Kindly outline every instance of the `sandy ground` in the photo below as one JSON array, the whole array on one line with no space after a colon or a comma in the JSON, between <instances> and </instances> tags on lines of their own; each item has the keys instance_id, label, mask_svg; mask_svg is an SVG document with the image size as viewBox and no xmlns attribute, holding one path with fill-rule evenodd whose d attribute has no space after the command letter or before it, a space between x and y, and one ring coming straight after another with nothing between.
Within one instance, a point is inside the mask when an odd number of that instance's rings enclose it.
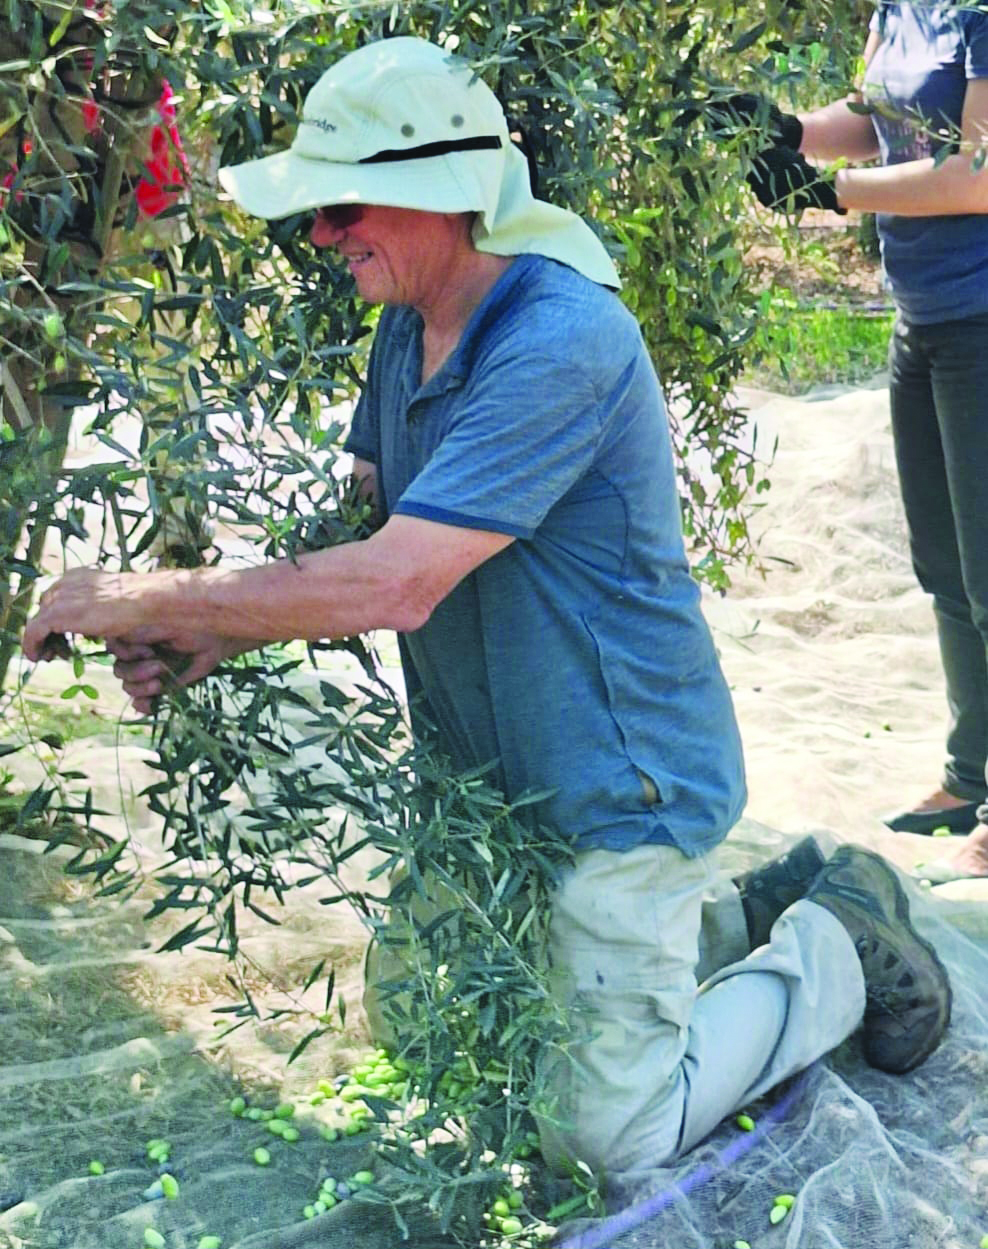
<instances>
[{"instance_id":1,"label":"sandy ground","mask_svg":"<svg viewBox=\"0 0 988 1249\"><path fill-rule=\"evenodd\" d=\"M931 606L913 578L897 487L886 393L880 377L871 388L823 390L799 400L753 391L742 394L758 425L759 446L780 440L765 505L755 520L762 569L740 570L728 596L708 596L705 606L732 689L744 743L749 786L748 817L785 832L825 828L841 839L872 843L907 870L931 854L931 838L889 835L880 817L913 804L939 786L947 712ZM949 888L988 900L988 883Z\"/></svg>"},{"instance_id":2,"label":"sandy ground","mask_svg":"<svg viewBox=\"0 0 988 1249\"><path fill-rule=\"evenodd\" d=\"M194 1246L205 1232L224 1235L224 1249L309 1244L384 1249L401 1241L394 1225L380 1215L372 1226L339 1209L321 1232L297 1220L319 1170L350 1174L365 1155L359 1138L329 1152L310 1131L291 1160L264 1171L250 1164L251 1128L222 1117L223 1100L238 1088L270 1101L311 1092L317 1079L347 1069L365 1046L359 1010L363 929L302 891L276 931L260 925L245 938L257 971L253 989L266 1010L295 1005L299 972L324 955L336 965L339 989L350 1005L348 1029L314 1044L291 1070L284 1066L299 1025L289 1016L220 1037L214 1007L237 1000L215 955L155 952L169 928L144 924L142 903L96 902L35 845L0 835L0 980L4 1065L0 1072L0 1249L137 1249L146 1225L161 1230L170 1249ZM876 847L907 871L931 852L931 839L890 835L880 816L924 795L938 782L945 712L931 612L911 575L896 488L885 391L879 386L794 400L752 391L743 395L759 425L759 445L780 441L769 492L757 521L763 570L740 570L728 596L707 596L705 606L735 698L746 753L750 796L745 818L724 849L728 867L769 855L809 829ZM988 1078L984 1058L984 972L988 948L988 881L943 885L921 909L927 929L950 954L963 995L954 1046L928 1084L903 1082L879 1116L902 1128L877 1131L869 1158L895 1154L892 1179L876 1170L871 1188L855 1195L863 1169L832 1123L892 1097L850 1058L814 1073L808 1117L787 1120L750 1160L775 1152L812 1179L836 1174L836 1202L857 1202L860 1219L814 1217L807 1197L799 1219L745 1236L753 1246L958 1249L973 1245L988 1191ZM129 831L149 868L161 859L159 830L138 794L155 776L146 742L126 729L126 708L106 669L88 669L100 698L78 713L100 721L58 756L44 748L4 760L26 786L36 784L47 766L83 772L108 832ZM673 1232L664 1213L578 1245L727 1246L745 1227L735 1199L719 1180L704 1189L718 1198L682 1198ZM139 1195L154 1180L142 1148L149 1136L174 1140L183 1201L162 1203ZM885 1212L880 1194L899 1190L896 1169L923 1166L928 1186L900 1219ZM33 673L26 692L64 710L65 667L52 664ZM925 1153L907 1150L940 1090L942 1115L957 1136L956 1156L930 1126ZM749 1160L745 1193L790 1190L794 1177ZM800 1153L808 1136L827 1143L824 1152ZM871 1111L854 1131L864 1140L876 1117ZM104 1162L104 1176L87 1174L93 1157ZM949 1214L935 1193L952 1191ZM675 1185L696 1171L669 1173Z\"/></svg>"}]
</instances>

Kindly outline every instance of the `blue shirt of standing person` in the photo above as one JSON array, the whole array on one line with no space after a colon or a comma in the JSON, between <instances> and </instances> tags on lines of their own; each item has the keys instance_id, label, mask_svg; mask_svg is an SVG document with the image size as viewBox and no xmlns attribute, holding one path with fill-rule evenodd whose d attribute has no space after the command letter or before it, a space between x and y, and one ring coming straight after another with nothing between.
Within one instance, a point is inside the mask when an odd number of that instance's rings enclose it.
<instances>
[{"instance_id":1,"label":"blue shirt of standing person","mask_svg":"<svg viewBox=\"0 0 988 1249\"><path fill-rule=\"evenodd\" d=\"M862 98L869 105L882 165L892 168L955 154L967 163L966 181L971 181L977 129L968 104L969 84L988 82L988 12L972 7L882 3L871 22L872 35L877 42L867 64ZM958 211L942 211L955 203L947 197L932 214L878 211L877 220L886 277L901 317L914 326L962 320L988 312L988 214L971 210L967 197L957 200ZM983 180L974 175L971 190L983 189ZM960 152L963 129L967 129L966 151ZM981 776L975 778L976 798L981 792ZM988 132L978 142L988 144Z\"/></svg>"}]
</instances>

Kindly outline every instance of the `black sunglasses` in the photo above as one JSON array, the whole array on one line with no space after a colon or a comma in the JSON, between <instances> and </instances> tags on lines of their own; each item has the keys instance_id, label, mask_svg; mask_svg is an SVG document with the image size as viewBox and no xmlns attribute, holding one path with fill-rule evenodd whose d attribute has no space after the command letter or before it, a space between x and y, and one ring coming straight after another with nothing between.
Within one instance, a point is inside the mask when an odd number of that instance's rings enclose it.
<instances>
[{"instance_id":1,"label":"black sunglasses","mask_svg":"<svg viewBox=\"0 0 988 1249\"><path fill-rule=\"evenodd\" d=\"M365 204L340 204L320 207L317 211L318 215L330 226L334 229L341 230L357 224L365 215Z\"/></svg>"}]
</instances>

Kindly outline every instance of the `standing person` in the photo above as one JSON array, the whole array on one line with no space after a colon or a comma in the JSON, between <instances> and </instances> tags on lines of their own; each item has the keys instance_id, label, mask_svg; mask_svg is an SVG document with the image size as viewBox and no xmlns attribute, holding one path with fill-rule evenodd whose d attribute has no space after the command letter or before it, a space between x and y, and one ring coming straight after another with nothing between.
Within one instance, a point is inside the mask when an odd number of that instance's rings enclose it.
<instances>
[{"instance_id":1,"label":"standing person","mask_svg":"<svg viewBox=\"0 0 988 1249\"><path fill-rule=\"evenodd\" d=\"M550 1071L559 1113L541 1127L544 1154L553 1166L580 1159L609 1176L674 1159L706 1135L722 1118L826 1053L862 1024L867 1061L889 1072L909 1071L933 1052L949 1022L951 995L945 970L908 921L908 904L896 875L880 857L843 846L824 867L812 846L744 879L716 911L740 920L714 974L697 990L702 903L713 878L711 853L738 818L744 797L740 744L729 695L684 554L671 448L661 392L635 321L610 289L619 282L604 249L578 217L533 198L525 158L511 145L503 111L488 87L434 44L402 37L363 48L340 61L312 88L291 150L220 172L223 185L249 212L270 218L315 208L312 243L337 250L365 299L385 303L347 447L383 522L367 540L243 570L203 569L128 575L76 570L47 590L23 640L29 659L50 657L65 630L110 638L126 688L141 709L160 691L163 668L149 647L158 642L193 656L184 683L204 675L221 658L268 640L333 638L378 628L397 629L417 734L434 733L456 767L489 764L507 795L549 790L538 816L572 836L577 856L554 892L549 956L593 1034Z\"/></svg>"},{"instance_id":2,"label":"standing person","mask_svg":"<svg viewBox=\"0 0 988 1249\"><path fill-rule=\"evenodd\" d=\"M984 538L988 501L988 170L981 171L988 134L988 11L981 6L881 2L871 23L862 93L807 114L787 115L753 95L734 96L714 107L718 133L725 133L727 121L766 123L774 145L757 156L748 180L763 205L785 209L812 206L844 213L849 209L876 213L884 271L897 310L889 352L891 418L913 564L922 588L932 595L950 713L946 761L941 786L917 804L885 821L892 830L928 834L942 826L969 835L951 857L923 867L923 874L938 880L988 875L988 806L985 802L988 749L988 550ZM881 161L877 168L844 168L830 175L807 163L802 153L819 160Z\"/></svg>"}]
</instances>

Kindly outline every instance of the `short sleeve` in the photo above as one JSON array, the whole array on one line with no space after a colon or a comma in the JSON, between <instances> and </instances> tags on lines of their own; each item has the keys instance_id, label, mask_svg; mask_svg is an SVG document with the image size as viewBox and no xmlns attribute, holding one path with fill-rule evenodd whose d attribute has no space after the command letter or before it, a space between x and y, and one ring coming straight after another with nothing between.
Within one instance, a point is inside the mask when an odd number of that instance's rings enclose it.
<instances>
[{"instance_id":1,"label":"short sleeve","mask_svg":"<svg viewBox=\"0 0 988 1249\"><path fill-rule=\"evenodd\" d=\"M472 377L433 455L395 503L396 513L526 538L532 536L550 509L593 464L601 434L601 406L590 370L575 361L520 348L501 352Z\"/></svg>"},{"instance_id":2,"label":"short sleeve","mask_svg":"<svg viewBox=\"0 0 988 1249\"><path fill-rule=\"evenodd\" d=\"M978 79L988 77L988 11L974 10L967 14L968 20L965 41L965 71L967 79Z\"/></svg>"},{"instance_id":3,"label":"short sleeve","mask_svg":"<svg viewBox=\"0 0 988 1249\"><path fill-rule=\"evenodd\" d=\"M370 463L379 464L380 456L380 407L384 393L382 376L384 348L387 336L379 328L372 341L368 362L365 384L358 399L348 434L343 444L344 451ZM385 309L381 319L381 326L387 326L393 319L394 309Z\"/></svg>"},{"instance_id":4,"label":"short sleeve","mask_svg":"<svg viewBox=\"0 0 988 1249\"><path fill-rule=\"evenodd\" d=\"M358 399L349 430L343 444L344 451L359 459L372 463L377 464L379 459L379 425L377 415L377 406L373 392L365 386Z\"/></svg>"}]
</instances>

